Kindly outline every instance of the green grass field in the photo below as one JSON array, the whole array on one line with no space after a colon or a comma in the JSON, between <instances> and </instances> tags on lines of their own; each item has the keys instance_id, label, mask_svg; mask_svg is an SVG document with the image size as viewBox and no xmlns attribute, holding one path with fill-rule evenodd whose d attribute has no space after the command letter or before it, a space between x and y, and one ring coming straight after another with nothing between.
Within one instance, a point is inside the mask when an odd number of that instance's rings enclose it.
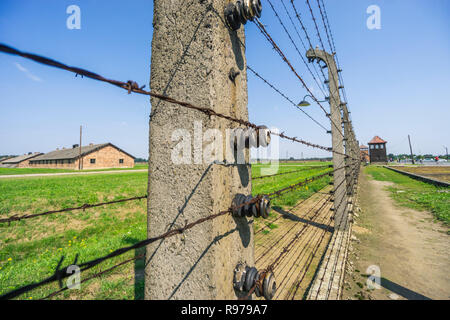
<instances>
[{"instance_id":1,"label":"green grass field","mask_svg":"<svg viewBox=\"0 0 450 320\"><path fill-rule=\"evenodd\" d=\"M131 168L121 168L99 169L83 170L81 171L69 169L59 169L37 168L0 168L0 175L12 175L33 174L59 173L76 172L92 172L97 171L102 172L100 171L121 170L132 170L147 169L149 165L140 163Z\"/></svg>"},{"instance_id":2,"label":"green grass field","mask_svg":"<svg viewBox=\"0 0 450 320\"><path fill-rule=\"evenodd\" d=\"M441 187L437 187L431 184L423 182L410 178L407 176L382 167L372 166L365 167L366 172L372 176L375 180L392 182L396 185L387 188L391 193L392 198L400 205L420 210L426 210L432 212L437 219L444 222L446 225L450 226L450 188Z\"/></svg>"},{"instance_id":3,"label":"green grass field","mask_svg":"<svg viewBox=\"0 0 450 320\"><path fill-rule=\"evenodd\" d=\"M0 294L45 278L53 273L61 257L65 257L63 266L70 265L78 254L78 262L81 263L104 255L121 247L128 246L146 238L146 199L90 209L56 214L16 222L0 224ZM49 210L77 206L87 203L93 203L114 200L147 194L147 172L93 175L17 178L0 180L0 217L7 217L15 214L36 213ZM144 282L143 271L143 260L138 260L133 264L125 265L108 274L82 285L82 290L68 290L54 299L142 299ZM280 172L305 169L299 172L257 180L253 184L253 194L267 193L290 185L312 176L328 171L330 168L305 168L281 165ZM332 177L326 176L310 185L291 192L272 203L277 206L289 206L295 204L298 200L306 198L329 183ZM114 259L109 260L82 274L82 278L105 269L144 251L130 252ZM57 284L50 284L23 295L19 299L38 299L57 289ZM252 176L260 176L263 165L252 165ZM275 224L268 229L277 228Z\"/></svg>"}]
</instances>

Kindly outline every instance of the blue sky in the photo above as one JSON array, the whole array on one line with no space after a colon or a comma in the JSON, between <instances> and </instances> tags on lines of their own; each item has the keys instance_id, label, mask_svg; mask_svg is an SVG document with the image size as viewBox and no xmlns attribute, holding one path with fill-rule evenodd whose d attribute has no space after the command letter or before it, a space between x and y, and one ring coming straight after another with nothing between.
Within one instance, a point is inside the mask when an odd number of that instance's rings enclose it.
<instances>
[{"instance_id":1,"label":"blue sky","mask_svg":"<svg viewBox=\"0 0 450 320\"><path fill-rule=\"evenodd\" d=\"M388 152L408 152L407 135L411 135L415 153L444 153L443 145L450 146L448 124L450 117L448 93L450 89L450 4L447 0L338 0L324 0L327 10L341 65L353 121L358 139L365 144L376 134L388 141ZM88 79L75 78L73 74L43 66L18 57L0 54L0 154L20 154L31 151L47 152L59 147L70 146L78 141L79 126L84 125L84 143L112 142L138 157L148 157L148 120L150 105L148 97L126 93L118 88ZM152 30L153 1L136 0L132 2L97 0L68 1L2 0L0 4L0 41L24 51L40 54L68 64L88 69L109 78L126 81L132 79L143 85L149 83ZM250 121L277 127L287 134L326 146L330 145L330 136L251 74L248 77ZM307 92L252 23L247 23L246 30L248 64L287 94L294 101L301 100ZM269 32L319 99L323 97L303 63L279 24L267 2L263 0L263 15L261 19ZM282 142L280 156L306 156L328 155L323 152L296 144ZM296 5L302 16L314 45L320 45L305 0L296 0ZM81 8L81 30L69 30L66 26L66 8L73 3ZM366 27L367 9L373 3L381 8L381 30L370 30ZM279 1L272 0L299 47L303 49ZM314 105L304 109L324 125L328 122L319 106ZM311 0L321 33L323 28L316 0ZM292 9L288 0L284 0L291 13ZM322 32L322 38L327 46L326 36Z\"/></svg>"}]
</instances>

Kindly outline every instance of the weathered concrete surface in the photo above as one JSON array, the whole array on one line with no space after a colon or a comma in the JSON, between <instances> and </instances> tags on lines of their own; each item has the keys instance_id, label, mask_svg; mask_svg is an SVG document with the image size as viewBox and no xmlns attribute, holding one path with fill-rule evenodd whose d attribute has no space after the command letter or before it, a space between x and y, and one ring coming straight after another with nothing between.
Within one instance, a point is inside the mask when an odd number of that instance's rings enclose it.
<instances>
[{"instance_id":1,"label":"weathered concrete surface","mask_svg":"<svg viewBox=\"0 0 450 320\"><path fill-rule=\"evenodd\" d=\"M228 1L224 0L203 1L199 0L154 0L154 30L152 46L151 77L151 90L156 92L243 119L248 119L247 106L247 91L245 54L241 49L238 40L245 41L243 27L236 33L228 31L223 22L223 11ZM202 121L203 131L210 128L219 129L225 138L225 129L236 126L231 122L213 117L152 98L152 114L150 122L148 224L148 236L153 237L170 229L229 208L233 197L237 192L249 194L251 189L250 178L250 165L231 166L213 165L202 162L201 152L204 143L198 129L194 130L195 122ZM253 227L250 220L233 218L228 215L202 224L182 234L147 246L145 299L237 299L232 285L233 271L238 262L243 261L253 265ZM172 132L177 129L186 129L191 135L192 164L174 165L171 159L172 150L180 141L172 141ZM240 72L234 83L228 77L231 67Z\"/></svg>"},{"instance_id":2,"label":"weathered concrete surface","mask_svg":"<svg viewBox=\"0 0 450 320\"><path fill-rule=\"evenodd\" d=\"M344 169L346 164L342 127L341 106L339 91L338 70L333 55L317 48L315 49L308 49L306 56L309 58L317 58L326 63L328 69L330 112L330 119L332 139L333 158L334 176L334 195L335 225L337 229L346 226L345 219L345 211L347 199L346 174L347 169Z\"/></svg>"}]
</instances>

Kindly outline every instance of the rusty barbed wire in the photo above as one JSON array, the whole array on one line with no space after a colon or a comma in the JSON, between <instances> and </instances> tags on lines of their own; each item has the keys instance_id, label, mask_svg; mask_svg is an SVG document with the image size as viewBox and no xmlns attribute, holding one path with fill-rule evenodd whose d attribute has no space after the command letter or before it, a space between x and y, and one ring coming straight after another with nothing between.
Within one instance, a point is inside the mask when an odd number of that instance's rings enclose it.
<instances>
[{"instance_id":1,"label":"rusty barbed wire","mask_svg":"<svg viewBox=\"0 0 450 320\"><path fill-rule=\"evenodd\" d=\"M321 245L327 232L325 228L315 248L312 252L310 256L307 260L307 263L300 272L298 276L296 281L294 281L296 284L295 289L292 294L292 299L294 299L298 290L306 275L317 253L317 252ZM331 227L331 223L334 219L331 217L328 223L327 228ZM291 292L287 292L289 293L285 296L285 299L288 299L291 294ZM344 184L341 181L340 185ZM303 276L302 273L301 273L304 269ZM340 227L342 220L340 224L338 227ZM345 181L344 179L343 182Z\"/></svg>"},{"instance_id":2,"label":"rusty barbed wire","mask_svg":"<svg viewBox=\"0 0 450 320\"><path fill-rule=\"evenodd\" d=\"M41 216L45 216L51 214L66 212L78 210L84 210L97 207L114 204L131 201L146 199L148 195L143 195L145 196L141 196L123 199L111 201L92 204L87 204L87 203L77 207L46 211L44 212L33 214L27 214L19 216L17 215L13 215L7 218L1 218L0 223L9 223L22 220L40 217ZM297 170L295 171L285 172L272 175L268 176L263 176L252 178L255 180L273 176L291 173L303 171L305 170ZM326 166L311 166L308 168L322 168Z\"/></svg>"},{"instance_id":3,"label":"rusty barbed wire","mask_svg":"<svg viewBox=\"0 0 450 320\"><path fill-rule=\"evenodd\" d=\"M258 285L259 285L258 281L264 278L265 273L269 272L273 272L274 268L278 261L292 249L292 243L298 240L298 239L303 232L308 226L306 225L298 232L297 232L293 239L288 245L284 247L282 251L278 257L260 273L260 277L258 279L255 284L247 294L245 297L238 299L241 300L248 300L255 290ZM285 234L272 245L272 247L266 250L265 253L260 256L257 260L258 262L262 258L267 255L267 253L271 251L271 248L282 240L296 225L292 226ZM331 197L330 195L320 207L320 208L316 210L314 215L313 215L312 219L314 219L328 202ZM309 212L313 210L315 206L309 210ZM325 196L321 201L326 198ZM315 204L317 205L320 201ZM290 249L288 247L289 245Z\"/></svg>"},{"instance_id":4,"label":"rusty barbed wire","mask_svg":"<svg viewBox=\"0 0 450 320\"><path fill-rule=\"evenodd\" d=\"M322 88L321 84L320 84L315 76L310 69L304 57L300 52L292 37L279 15L272 3L271 0L267 0L271 8L282 27L285 32L290 40L301 59L306 66L308 70L311 74L314 80L325 97L327 96ZM284 2L281 1L284 7L287 8L284 6ZM288 11L286 10L288 14L290 20L290 17Z\"/></svg>"},{"instance_id":5,"label":"rusty barbed wire","mask_svg":"<svg viewBox=\"0 0 450 320\"><path fill-rule=\"evenodd\" d=\"M257 196L252 199L237 206L232 206L226 210L199 219L191 223L186 223L185 227L170 230L158 236L146 239L130 246L121 248L114 251L107 255L81 264L74 263L72 264L77 264L81 271L86 271L96 266L105 261L123 254L130 251L145 247L154 242L177 235L182 234L186 231L196 226L205 222L210 221L230 213L242 207L255 203L261 200L261 196ZM69 276L67 272L68 267L60 268L60 267L64 259L64 255L60 260L53 275L39 282L27 285L9 292L1 296L0 295L0 300L6 300L14 298L43 285L53 282L58 281L61 283L61 280Z\"/></svg>"},{"instance_id":6,"label":"rusty barbed wire","mask_svg":"<svg viewBox=\"0 0 450 320\"><path fill-rule=\"evenodd\" d=\"M297 243L302 235L306 229L305 225L291 240L283 249L278 256L268 267L272 270L276 268L287 255L294 247L295 243ZM300 279L295 281L297 282L293 297L294 298L298 290L300 285L304 278L319 248L322 243L326 233L330 229L331 223L334 219L331 216L328 220L327 228L323 232L322 237L311 254L307 261L307 265L304 267L305 271L303 275ZM328 197L321 206L316 212L312 219L314 219L317 215L325 206L329 202L333 195L329 195ZM317 233L317 232L311 235L306 246L308 246L315 237ZM289 233L292 229L292 227L276 242L277 243ZM271 250L266 250L265 254L258 258L258 261L270 251ZM351 166L349 165L337 168L337 170L346 168ZM345 179L336 187L338 188L347 180ZM303 255L303 250L302 250L299 255ZM287 298L290 294L288 292ZM299 279L300 273L298 278Z\"/></svg>"},{"instance_id":7,"label":"rusty barbed wire","mask_svg":"<svg viewBox=\"0 0 450 320\"><path fill-rule=\"evenodd\" d=\"M301 274L301 270L295 282L297 283L294 291L292 296L292 300L294 299L299 289L301 284L306 276L319 249L322 244L323 241L327 232L326 230L323 230L321 237L309 258L309 259L303 269L304 269L303 276L299 277ZM330 228L331 226L332 219L329 219L329 221L327 227ZM285 299L289 298L289 293L285 298Z\"/></svg>"},{"instance_id":8,"label":"rusty barbed wire","mask_svg":"<svg viewBox=\"0 0 450 320\"><path fill-rule=\"evenodd\" d=\"M321 4L320 5L320 0L317 0L318 7L321 15L324 26L325 31L327 38L330 49L331 52L335 52L335 50L332 45L329 32L325 19Z\"/></svg>"},{"instance_id":9,"label":"rusty barbed wire","mask_svg":"<svg viewBox=\"0 0 450 320\"><path fill-rule=\"evenodd\" d=\"M334 171L326 171L328 172L309 178L297 183L281 189L270 193L266 195L268 196L272 199L281 197L284 193L290 192L298 188L306 185L322 178L331 174Z\"/></svg>"},{"instance_id":10,"label":"rusty barbed wire","mask_svg":"<svg viewBox=\"0 0 450 320\"><path fill-rule=\"evenodd\" d=\"M24 220L52 214L72 211L79 210L85 210L91 208L108 205L131 201L140 200L147 198L147 194L143 196L140 196L124 199L105 202L93 204L84 204L78 207L68 208L56 210L52 210L40 213L34 214L27 214L19 216L18 215L14 215L7 218L1 218L0 223L9 223L16 221Z\"/></svg>"},{"instance_id":11,"label":"rusty barbed wire","mask_svg":"<svg viewBox=\"0 0 450 320\"><path fill-rule=\"evenodd\" d=\"M253 22L268 41L272 45L274 50L278 53L284 62L288 65L291 70L300 81L302 85L308 92L312 98L319 106L330 120L332 124L343 137L342 128L339 129L339 126L331 119L330 115L315 96L312 92L310 88L308 87L303 79L297 72L291 63L287 58L283 52L275 42L259 19L255 18Z\"/></svg>"},{"instance_id":12,"label":"rusty barbed wire","mask_svg":"<svg viewBox=\"0 0 450 320\"><path fill-rule=\"evenodd\" d=\"M306 84L302 77L300 76L282 51L267 31L263 24L256 18L253 22L264 36L269 42L273 47L273 48L280 56L284 62L288 65L291 70L299 80L303 86L313 98L313 99L325 113L326 114L328 113Z\"/></svg>"},{"instance_id":13,"label":"rusty barbed wire","mask_svg":"<svg viewBox=\"0 0 450 320\"><path fill-rule=\"evenodd\" d=\"M331 41L333 45L333 51L336 52L336 48L332 31L331 30L331 26L328 17L324 1L322 0L322 6L325 17L324 22L324 24L326 19L326 23L328 26L328 28L331 39ZM343 92L344 102L348 102L347 96L346 93L344 81L343 77L341 73L339 73L339 77L341 82L344 87L342 90ZM338 56L336 53L336 60L338 68L338 69L342 70L339 62ZM319 6L320 8L320 4L319 2Z\"/></svg>"},{"instance_id":14,"label":"rusty barbed wire","mask_svg":"<svg viewBox=\"0 0 450 320\"><path fill-rule=\"evenodd\" d=\"M258 77L262 80L274 90L282 96L288 101L298 108L298 106L290 99L272 84L257 73L247 64L247 69L251 71ZM325 127L316 120L310 116L307 112L299 108L299 110L300 110L312 120L324 129L328 131ZM214 9L213 10L220 19L220 20L228 29L229 27L227 24ZM246 46L238 36L237 40L244 50L246 50ZM315 67L315 65L313 65L313 67L317 74L319 78L320 78ZM300 36L298 35L299 36L302 43L306 51L306 48ZM324 93L322 88L319 86L320 90ZM306 65L309 71L310 70L308 65L306 63ZM321 69L322 73L323 75L323 71ZM315 76L312 73L313 77Z\"/></svg>"},{"instance_id":15,"label":"rusty barbed wire","mask_svg":"<svg viewBox=\"0 0 450 320\"><path fill-rule=\"evenodd\" d=\"M300 201L290 208L288 211L289 212L295 209L308 200L315 194L323 194L330 195L330 193L325 193L317 191L315 191L315 192L306 198ZM255 235L268 228L267 222L269 224L273 223L277 221L284 216L282 215L284 214L279 214L279 216L273 220L269 221L267 221L266 225L265 225L256 231L255 230ZM322 198L317 200L319 202L324 199Z\"/></svg>"},{"instance_id":16,"label":"rusty barbed wire","mask_svg":"<svg viewBox=\"0 0 450 320\"><path fill-rule=\"evenodd\" d=\"M313 49L314 48L312 44L311 39L305 26L303 23L299 12L298 12L293 0L291 0L291 5L293 9L297 19L299 22L311 49ZM319 69L324 79L325 81L327 78L324 73L322 68L319 65ZM306 51L306 48L305 49Z\"/></svg>"},{"instance_id":17,"label":"rusty barbed wire","mask_svg":"<svg viewBox=\"0 0 450 320\"><path fill-rule=\"evenodd\" d=\"M107 255L78 265L81 271L86 271L96 266L105 261L121 255L132 250L135 250L146 246L154 242L177 235L182 234L186 231L198 225L203 223L231 213L240 208L258 202L262 199L263 195L258 195L250 200L239 205L231 207L218 213L199 219L191 223L186 223L185 227L170 230L158 236L147 239L130 246L121 248L114 251ZM12 299L41 286L57 281L61 283L61 280L68 277L67 268L69 267L60 268L65 256L62 256L57 266L53 275L41 281L21 287L0 296L0 300ZM266 195L272 198L277 197L289 191L330 174L334 170L305 180L298 183ZM73 264L77 264L78 255Z\"/></svg>"},{"instance_id":18,"label":"rusty barbed wire","mask_svg":"<svg viewBox=\"0 0 450 320\"><path fill-rule=\"evenodd\" d=\"M275 268L281 261L284 256L293 248L293 244L297 242L303 232L308 226L307 223L300 231L295 234L295 235L287 245L283 247L283 249L279 255L272 261L268 267L269 268ZM329 196L323 203L316 211L314 217L315 219L317 216L320 212L329 202L332 196Z\"/></svg>"},{"instance_id":19,"label":"rusty barbed wire","mask_svg":"<svg viewBox=\"0 0 450 320\"><path fill-rule=\"evenodd\" d=\"M286 288L290 280L295 274L294 269L299 266L300 261L307 255L307 250L310 246L315 239L316 241L316 235L320 233L321 227L317 226L307 235L305 235L306 243L302 244L300 252L295 256L295 252L293 257L295 257L294 261L289 269L286 273L286 276L280 281L278 286L279 290L279 296L281 293L281 288L284 283ZM320 222L318 221L312 221L324 226L324 223L328 221L326 227L322 227L322 232L326 234L334 231L331 227L332 218L326 214L322 218ZM287 265L288 264L286 264L280 269L281 274ZM295 284L298 278L299 277L295 277L294 284Z\"/></svg>"},{"instance_id":20,"label":"rusty barbed wire","mask_svg":"<svg viewBox=\"0 0 450 320\"><path fill-rule=\"evenodd\" d=\"M299 12L297 10L293 0L290 0L291 4L297 18L304 32L309 44L312 50L313 46L309 35L306 28L303 23L300 16ZM348 101L346 94L345 87L343 80L343 78L339 72L338 73L338 77L340 80L343 86L342 91L344 99L344 102L347 103ZM338 66L338 70L341 70L337 55L335 55L337 66ZM324 79L328 78L324 74L322 67L321 68L319 64L319 68ZM334 40L331 33L331 35L333 43L332 53L336 51L334 44ZM311 12L313 19L315 23L315 19L313 13ZM323 3L324 12L325 11L325 7ZM322 43L319 32L319 34L319 38ZM335 78L333 74L333 78L335 81ZM331 32L331 27L330 29L330 34ZM309 1L308 4L309 6ZM284 7L284 2L283 5ZM323 42L322 45L323 47Z\"/></svg>"},{"instance_id":21,"label":"rusty barbed wire","mask_svg":"<svg viewBox=\"0 0 450 320\"><path fill-rule=\"evenodd\" d=\"M247 65L247 69L251 71L254 75L260 79L291 104L303 113L313 121L327 132L329 131L328 129L315 119L308 113L305 111L289 98L271 83L254 70L254 69Z\"/></svg>"},{"instance_id":22,"label":"rusty barbed wire","mask_svg":"<svg viewBox=\"0 0 450 320\"><path fill-rule=\"evenodd\" d=\"M328 175L329 176L334 173L340 170L342 170L351 167L351 163L344 166L341 166L337 168L315 176L307 178L304 180L273 192L265 195L268 196L272 199L277 198L288 192L292 191L298 188L306 185L322 178ZM343 180L339 185L347 181L345 180L347 179L343 179Z\"/></svg>"},{"instance_id":23,"label":"rusty barbed wire","mask_svg":"<svg viewBox=\"0 0 450 320\"><path fill-rule=\"evenodd\" d=\"M127 82L118 81L105 78L97 74L80 68L68 66L57 61L33 54L23 52L3 44L0 44L0 52L4 52L10 54L20 56L43 64L72 72L76 74L85 76L92 79L112 84L126 90L130 93L133 92L154 97L169 103L176 104L183 107L199 111L210 117L213 116L219 117L244 126L248 128L259 129L265 126L259 126L249 121L229 116L204 107L200 107L187 102L179 101L173 98L163 95L143 90L145 86L141 87L134 81L130 80ZM331 152L337 152L332 150L332 148L321 146L281 134L270 131L273 134L278 135L282 138L291 140L292 141Z\"/></svg>"},{"instance_id":24,"label":"rusty barbed wire","mask_svg":"<svg viewBox=\"0 0 450 320\"><path fill-rule=\"evenodd\" d=\"M326 165L322 166L304 166L303 169L296 170L284 172L276 173L276 174L260 176L256 177L252 177L252 180L256 180L261 179L283 175L295 173L307 171L308 170L326 168L330 168L330 165Z\"/></svg>"},{"instance_id":25,"label":"rusty barbed wire","mask_svg":"<svg viewBox=\"0 0 450 320\"><path fill-rule=\"evenodd\" d=\"M305 53L308 49L303 40L291 16L291 15L284 2L284 0L281 0L282 5L294 29L305 51ZM321 79L315 64L312 64L312 66L319 80L315 80L320 83ZM326 95L322 87L323 87L323 85L319 85L320 90L323 92L325 97ZM322 80L326 80L325 79L323 71L321 68L322 77L323 75L324 79ZM308 65L308 70L310 70L309 66Z\"/></svg>"},{"instance_id":26,"label":"rusty barbed wire","mask_svg":"<svg viewBox=\"0 0 450 320\"><path fill-rule=\"evenodd\" d=\"M264 249L261 254L260 253L256 259L255 263L258 263L260 261L270 253L271 253L273 248L277 245L297 226L297 224L293 224L288 230L279 237L275 239L274 240L268 247L264 247ZM305 212L301 218L307 218L307 217L311 212L315 211L314 212L310 219L314 219L315 218L322 207L319 208L319 210L314 211L316 208L324 200L327 202L327 197L323 197L317 201L314 205ZM306 226L305 227L304 225L300 231L304 230Z\"/></svg>"}]
</instances>

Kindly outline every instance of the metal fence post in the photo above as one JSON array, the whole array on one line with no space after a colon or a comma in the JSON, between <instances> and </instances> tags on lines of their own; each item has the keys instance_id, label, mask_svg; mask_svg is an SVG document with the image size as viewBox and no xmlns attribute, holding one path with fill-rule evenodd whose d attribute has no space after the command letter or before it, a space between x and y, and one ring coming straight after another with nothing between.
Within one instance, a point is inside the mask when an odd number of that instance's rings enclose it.
<instances>
[{"instance_id":1,"label":"metal fence post","mask_svg":"<svg viewBox=\"0 0 450 320\"><path fill-rule=\"evenodd\" d=\"M237 125L222 118L213 117L151 98L152 109L150 118L149 160L148 237L152 237L203 217L228 209L237 193L249 195L251 191L251 171L248 150L245 154L246 164L234 165L217 164L206 159L206 151L214 139L218 160L223 160L226 152L226 130ZM245 43L243 27L235 33L226 27L223 15L227 0L194 1L176 0L154 0L154 27L151 62L151 90L232 116L247 120L247 82L245 53L241 43ZM233 287L233 273L238 262L245 262L250 265L254 265L253 232L252 218L234 218L230 214L201 224L183 234L147 246L145 264L145 299L237 299ZM180 163L174 163L173 157L184 150L185 156Z\"/></svg>"}]
</instances>

